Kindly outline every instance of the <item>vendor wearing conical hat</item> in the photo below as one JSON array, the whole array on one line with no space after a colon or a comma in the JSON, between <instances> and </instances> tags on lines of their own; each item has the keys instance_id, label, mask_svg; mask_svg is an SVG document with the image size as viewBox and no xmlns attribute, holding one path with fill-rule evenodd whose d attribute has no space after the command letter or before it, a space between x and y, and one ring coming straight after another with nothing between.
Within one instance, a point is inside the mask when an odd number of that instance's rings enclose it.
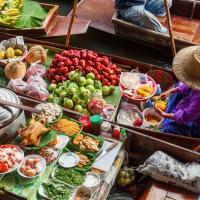
<instances>
[{"instance_id":1,"label":"vendor wearing conical hat","mask_svg":"<svg viewBox=\"0 0 200 200\"><path fill-rule=\"evenodd\" d=\"M174 73L180 82L179 82L178 86L165 92L161 94L161 98L164 99L170 96L168 105L166 113L158 109L158 111L165 119L162 125L162 131L166 133L170 133L187 136L196 137L200 137L200 46L192 46L183 49L178 52L175 57L172 65Z\"/></svg>"}]
</instances>

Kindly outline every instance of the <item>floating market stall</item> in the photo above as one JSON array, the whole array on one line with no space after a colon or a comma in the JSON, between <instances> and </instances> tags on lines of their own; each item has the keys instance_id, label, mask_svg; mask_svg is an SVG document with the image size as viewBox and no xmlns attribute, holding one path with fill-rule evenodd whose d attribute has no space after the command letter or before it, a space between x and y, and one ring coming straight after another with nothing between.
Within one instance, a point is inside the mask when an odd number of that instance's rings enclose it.
<instances>
[{"instance_id":1,"label":"floating market stall","mask_svg":"<svg viewBox=\"0 0 200 200\"><path fill-rule=\"evenodd\" d=\"M71 109L82 114L99 114L103 116L105 120L111 121L114 120L118 123L129 128L160 139L194 150L198 150L199 143L199 139L169 134L161 134L158 127L159 123L154 123L147 127L141 126L141 119L143 119L142 111L146 106L153 107L152 102L148 103L144 97L140 97L139 100L133 98L136 94L134 90L130 90L130 88L126 88L127 82L123 83L123 75L130 76L128 80L132 81L131 77L142 74L144 82L147 73L149 87L153 83L154 87L148 98L154 95L158 83L163 91L170 87L174 84L174 75L170 70L162 69L158 67L151 65L113 56L97 53L91 51L72 48L65 50L65 46L34 40L24 38L26 44L17 47L26 47L29 51L25 59L27 63L34 63L27 70L23 62L17 67L18 71L11 71L12 68L16 69L16 63L9 63L6 68L2 68L1 84L10 88L18 94L35 98L59 104L67 109ZM132 120L132 124L123 123L117 120L118 116L124 117L123 112L120 111L123 101L131 103L130 115L127 121ZM14 36L3 34L3 39L8 40ZM161 107L166 106L165 102L157 102ZM5 57L2 64L5 66L8 59ZM136 120L135 114L142 117ZM41 61L44 65L37 63L37 59ZM48 68L46 78L43 76ZM85 54L91 58L85 58ZM102 72L97 68L103 68ZM16 79L12 79L13 76L17 76ZM19 58L13 58L8 58L15 60ZM2 42L8 45L11 43ZM133 68L135 72L130 72ZM113 75L108 76L109 72ZM23 60L22 54L20 58ZM77 58L81 56L83 59ZM124 83L125 87L121 87ZM118 88L117 83L120 83ZM15 54L16 49L13 50ZM8 78L5 77L5 73ZM120 75L122 70L122 75Z\"/></svg>"},{"instance_id":2,"label":"floating market stall","mask_svg":"<svg viewBox=\"0 0 200 200\"><path fill-rule=\"evenodd\" d=\"M0 147L1 153L10 153L9 159L15 159L11 156L17 155L17 159L13 165L7 165L3 162L0 168L1 172L0 188L4 191L6 195L19 199L38 199L51 197L51 195L60 195L60 199L69 199L70 196L83 195L89 199L88 196L93 195L92 199L106 199L114 182L117 177L117 183L121 190L130 191L133 196L137 198L142 194L147 184L151 182L151 178L148 178L136 172L135 168L141 165L138 169L142 169L143 163L149 156L153 154L157 155L156 151L162 151L178 160L182 162L196 162L200 154L170 143L127 129L127 137L126 148L129 158L129 167L125 165L117 176L125 155L124 149L118 141L101 137L86 133L81 132L81 124L77 119L81 116L73 112L67 112L54 104L54 110L49 104L39 103L35 100L21 96L16 96L10 91L4 88L0 88L0 93L2 96L2 89L4 95L9 94L14 96L20 100L25 105L39 110L45 108L51 109L57 113L55 116L52 111L50 116L53 121L49 121L48 126L45 126L42 120L37 121L30 112L25 112L25 117L27 121L25 128L19 129L20 133L12 144L2 145ZM60 120L68 120L68 127L65 127L65 133L60 133L57 129ZM106 149L108 144L114 147L105 155L98 160L99 155L96 151L102 151ZM85 137L87 137L88 142L97 141L96 146L82 146ZM44 117L49 120L46 109L38 117L44 121ZM78 128L74 130L74 134L68 130L71 123L74 127L75 123ZM118 145L111 145L116 142ZM113 127L116 124L111 123ZM34 125L34 134L32 131ZM12 98L13 103L16 101ZM39 140L37 136L41 136ZM38 110L33 111L38 113ZM78 186L83 184L85 186Z\"/></svg>"}]
</instances>

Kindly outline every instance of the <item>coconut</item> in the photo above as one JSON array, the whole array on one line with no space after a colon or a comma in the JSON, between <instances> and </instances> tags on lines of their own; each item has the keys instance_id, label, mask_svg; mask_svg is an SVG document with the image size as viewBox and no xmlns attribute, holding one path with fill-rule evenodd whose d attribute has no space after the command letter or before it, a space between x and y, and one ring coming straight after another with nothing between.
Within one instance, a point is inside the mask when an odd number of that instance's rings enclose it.
<instances>
[{"instance_id":1,"label":"coconut","mask_svg":"<svg viewBox=\"0 0 200 200\"><path fill-rule=\"evenodd\" d=\"M39 62L43 64L45 63L47 56L45 51L43 47L39 45L37 45L33 46L29 51L28 54L25 59L27 63L31 64L32 63Z\"/></svg>"},{"instance_id":2,"label":"coconut","mask_svg":"<svg viewBox=\"0 0 200 200\"><path fill-rule=\"evenodd\" d=\"M15 62L11 62L6 65L5 70L5 74L8 79L15 79L24 78L26 73L26 64L22 62L18 61L13 61Z\"/></svg>"}]
</instances>

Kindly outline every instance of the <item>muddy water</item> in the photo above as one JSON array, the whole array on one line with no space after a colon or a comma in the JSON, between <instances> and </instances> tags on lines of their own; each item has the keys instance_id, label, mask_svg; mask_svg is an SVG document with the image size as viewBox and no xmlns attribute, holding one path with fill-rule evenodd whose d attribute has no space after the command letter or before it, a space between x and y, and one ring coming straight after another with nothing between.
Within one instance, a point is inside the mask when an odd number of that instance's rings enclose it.
<instances>
[{"instance_id":1,"label":"muddy water","mask_svg":"<svg viewBox=\"0 0 200 200\"><path fill-rule=\"evenodd\" d=\"M153 64L164 67L171 67L171 51L169 50L157 49L132 42L97 30L92 28L89 28L87 33L82 35L72 36L70 42L70 46L80 47L107 53L124 57L137 60L143 62L145 62ZM59 9L59 15L67 15L70 10L71 10L73 2L72 0L56 0L58 1L52 0L40 0L40 2L50 3L54 3L59 4L60 8ZM53 42L65 43L65 37L56 38L49 40Z\"/></svg>"}]
</instances>

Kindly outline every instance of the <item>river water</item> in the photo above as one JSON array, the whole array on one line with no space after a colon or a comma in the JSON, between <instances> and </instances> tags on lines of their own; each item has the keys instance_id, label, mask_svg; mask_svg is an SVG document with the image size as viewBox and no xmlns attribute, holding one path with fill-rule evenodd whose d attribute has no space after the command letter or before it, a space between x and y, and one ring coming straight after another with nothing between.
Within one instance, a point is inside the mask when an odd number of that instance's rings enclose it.
<instances>
[{"instance_id":1,"label":"river water","mask_svg":"<svg viewBox=\"0 0 200 200\"><path fill-rule=\"evenodd\" d=\"M172 59L171 56L171 51L169 50L157 49L149 47L126 40L95 29L89 28L86 34L72 36L70 40L70 46L85 48L114 55L120 56L136 60L153 64L164 67L170 67ZM40 2L47 3L55 3L59 5L59 15L67 15L71 9L73 4L73 0L40 0ZM65 37L61 37L60 38L56 38L49 40L53 42L65 43Z\"/></svg>"}]
</instances>

